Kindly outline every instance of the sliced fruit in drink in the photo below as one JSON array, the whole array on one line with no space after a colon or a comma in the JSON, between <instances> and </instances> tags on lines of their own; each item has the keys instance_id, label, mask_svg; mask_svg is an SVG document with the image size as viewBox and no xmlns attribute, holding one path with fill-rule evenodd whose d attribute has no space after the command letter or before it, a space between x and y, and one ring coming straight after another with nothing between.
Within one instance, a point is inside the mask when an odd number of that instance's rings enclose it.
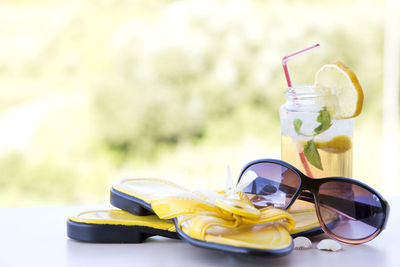
<instances>
[{"instance_id":1,"label":"sliced fruit in drink","mask_svg":"<svg viewBox=\"0 0 400 267\"><path fill-rule=\"evenodd\" d=\"M344 119L356 117L360 114L362 109L364 96L361 86L356 76L352 70L341 62L338 61L326 64L317 72L315 79L315 89L323 94L326 107L329 112L334 119Z\"/></svg>"},{"instance_id":2,"label":"sliced fruit in drink","mask_svg":"<svg viewBox=\"0 0 400 267\"><path fill-rule=\"evenodd\" d=\"M326 142L315 142L317 149L321 149L332 153L343 153L351 149L352 148L352 144L351 140L348 136L342 135L338 136L337 136Z\"/></svg>"},{"instance_id":3,"label":"sliced fruit in drink","mask_svg":"<svg viewBox=\"0 0 400 267\"><path fill-rule=\"evenodd\" d=\"M317 149L321 149L328 152L333 153L343 153L351 149L352 147L352 142L351 140L348 136L342 135L338 136L336 136L330 140L328 141L318 142L314 142L316 146ZM307 142L303 141L301 143L303 147L305 146Z\"/></svg>"}]
</instances>

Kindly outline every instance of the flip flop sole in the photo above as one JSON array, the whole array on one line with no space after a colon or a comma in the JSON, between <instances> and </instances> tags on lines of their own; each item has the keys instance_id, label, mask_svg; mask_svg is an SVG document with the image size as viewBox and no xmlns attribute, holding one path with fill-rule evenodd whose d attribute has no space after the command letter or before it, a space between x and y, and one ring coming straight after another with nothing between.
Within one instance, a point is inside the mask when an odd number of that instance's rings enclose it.
<instances>
[{"instance_id":1,"label":"flip flop sole","mask_svg":"<svg viewBox=\"0 0 400 267\"><path fill-rule=\"evenodd\" d=\"M140 199L124 193L119 191L112 187L111 186L110 195L110 203L115 207L133 214L141 216L150 215L151 215L155 214L151 207L151 204L144 201Z\"/></svg>"},{"instance_id":2,"label":"flip flop sole","mask_svg":"<svg viewBox=\"0 0 400 267\"><path fill-rule=\"evenodd\" d=\"M98 243L142 243L148 238L154 236L161 236L174 239L179 239L175 232L145 226L131 225L104 224L86 223L78 222L68 219L67 222L67 236L72 239L85 242Z\"/></svg>"},{"instance_id":3,"label":"flip flop sole","mask_svg":"<svg viewBox=\"0 0 400 267\"><path fill-rule=\"evenodd\" d=\"M271 257L279 257L284 256L288 254L292 251L294 247L293 241L290 246L286 248L282 249L272 250L266 250L250 248L233 246L204 241L199 240L192 238L182 231L178 226L177 220L174 219L175 224L179 237L192 245L203 248L208 249L217 250L225 252L249 255L259 255Z\"/></svg>"}]
</instances>

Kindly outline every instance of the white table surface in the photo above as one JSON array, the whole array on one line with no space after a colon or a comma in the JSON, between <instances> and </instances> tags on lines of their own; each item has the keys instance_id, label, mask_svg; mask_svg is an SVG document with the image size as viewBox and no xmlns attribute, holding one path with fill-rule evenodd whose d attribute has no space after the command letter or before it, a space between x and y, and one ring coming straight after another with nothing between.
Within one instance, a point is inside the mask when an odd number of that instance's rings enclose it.
<instances>
[{"instance_id":1,"label":"white table surface","mask_svg":"<svg viewBox=\"0 0 400 267\"><path fill-rule=\"evenodd\" d=\"M199 248L179 240L171 240L160 237L153 237L141 244L95 244L79 242L66 238L66 216L83 211L111 207L106 205L23 208L0 209L0 267L17 266L159 266L278 266L321 266L326 267L333 266L337 267L352 266L400 266L400 197L388 198L391 208L391 212L387 228L375 239L368 243L358 246L342 244L343 250L339 252L332 252L320 251L315 248L317 241L326 237L322 235L313 239L313 249L300 251L295 250L289 255L278 258L268 258L260 256L241 256Z\"/></svg>"}]
</instances>

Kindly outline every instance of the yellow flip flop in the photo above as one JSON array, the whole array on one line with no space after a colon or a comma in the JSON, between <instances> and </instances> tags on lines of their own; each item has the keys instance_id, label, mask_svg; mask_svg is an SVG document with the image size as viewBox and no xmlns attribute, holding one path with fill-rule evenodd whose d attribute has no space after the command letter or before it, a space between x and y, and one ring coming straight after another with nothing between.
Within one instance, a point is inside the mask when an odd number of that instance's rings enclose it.
<instances>
[{"instance_id":1,"label":"yellow flip flop","mask_svg":"<svg viewBox=\"0 0 400 267\"><path fill-rule=\"evenodd\" d=\"M185 240L194 245L229 252L247 254L260 254L274 256L282 256L291 252L294 246L289 231L294 228L295 221L287 212L277 209L268 208L255 211L254 207L244 194L239 194L234 198L225 199L223 195L210 191L194 192L173 183L159 179L136 178L138 179L126 179L114 185L111 190L111 201L113 205L127 211L142 214L153 212L161 219L174 219L177 233L181 239Z\"/></svg>"}]
</instances>

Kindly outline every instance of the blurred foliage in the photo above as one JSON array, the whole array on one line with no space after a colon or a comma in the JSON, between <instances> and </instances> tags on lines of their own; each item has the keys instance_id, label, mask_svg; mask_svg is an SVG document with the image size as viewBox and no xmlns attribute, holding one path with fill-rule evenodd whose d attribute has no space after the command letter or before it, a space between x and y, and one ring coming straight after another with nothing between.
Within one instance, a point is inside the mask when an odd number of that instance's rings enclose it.
<instances>
[{"instance_id":1,"label":"blurred foliage","mask_svg":"<svg viewBox=\"0 0 400 267\"><path fill-rule=\"evenodd\" d=\"M316 42L322 45L319 50L290 62L291 75L296 83L312 83L315 71L325 62L340 59L354 69L363 85L366 95L364 114L359 120L363 125L380 119L380 102L375 100L381 96L382 75L383 5L381 1L299 1L295 0L275 1L206 1L202 0L180 1L88 1L3 1L0 5L0 36L3 41L0 46L0 130L5 128L1 120L11 111L25 110L16 122L23 132L29 132L26 127L28 121L37 121L30 129L34 133L27 135L28 143L23 146L0 146L0 206L94 202L107 199L107 188L114 179L124 174L166 176L184 183L212 187L223 185L224 163L236 164L234 169L258 156L279 157L279 125L278 108L284 101L282 92L285 87L285 81L280 62L283 55ZM380 135L379 130L373 129L372 136ZM46 110L37 115L38 106ZM8 139L0 133L0 139Z\"/></svg>"}]
</instances>

